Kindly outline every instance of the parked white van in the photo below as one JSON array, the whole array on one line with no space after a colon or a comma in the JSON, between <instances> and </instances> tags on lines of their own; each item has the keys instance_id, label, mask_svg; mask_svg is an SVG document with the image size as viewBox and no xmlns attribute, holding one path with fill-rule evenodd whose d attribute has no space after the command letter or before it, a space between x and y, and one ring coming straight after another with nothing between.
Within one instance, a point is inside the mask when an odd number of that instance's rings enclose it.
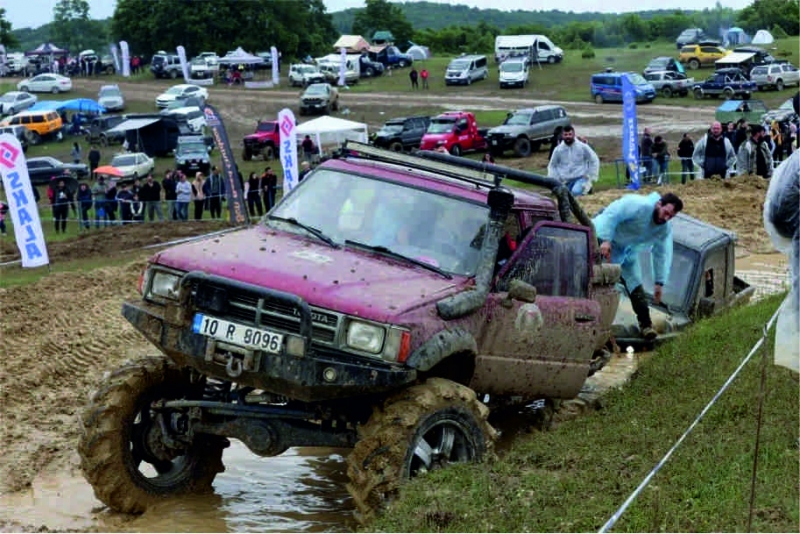
<instances>
[{"instance_id":1,"label":"parked white van","mask_svg":"<svg viewBox=\"0 0 800 534\"><path fill-rule=\"evenodd\" d=\"M459 84L464 84L469 85L474 81L482 80L488 78L488 63L485 55L463 55L452 60L446 69L445 80L446 85Z\"/></svg>"},{"instance_id":2,"label":"parked white van","mask_svg":"<svg viewBox=\"0 0 800 534\"><path fill-rule=\"evenodd\" d=\"M499 85L501 89L507 87L524 87L528 84L529 78L529 68L528 61L523 58L512 58L504 61L500 64L499 71Z\"/></svg>"},{"instance_id":3,"label":"parked white van","mask_svg":"<svg viewBox=\"0 0 800 534\"><path fill-rule=\"evenodd\" d=\"M186 123L193 133L201 133L207 125L204 113L199 107L193 106L163 109L160 113L163 115L173 116Z\"/></svg>"},{"instance_id":4,"label":"parked white van","mask_svg":"<svg viewBox=\"0 0 800 534\"><path fill-rule=\"evenodd\" d=\"M531 50L531 58L533 62L546 63L554 63L562 61L564 53L562 49L553 44L551 40L546 36L542 35L502 35L496 37L495 50L495 60L499 63L505 58L521 55L525 55L527 50Z\"/></svg>"}]
</instances>

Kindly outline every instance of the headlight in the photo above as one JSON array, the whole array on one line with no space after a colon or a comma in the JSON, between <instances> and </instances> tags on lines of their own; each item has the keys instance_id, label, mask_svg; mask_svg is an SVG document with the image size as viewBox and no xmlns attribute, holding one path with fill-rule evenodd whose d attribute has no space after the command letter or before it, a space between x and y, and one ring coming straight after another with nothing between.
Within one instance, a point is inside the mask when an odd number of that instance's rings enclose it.
<instances>
[{"instance_id":1,"label":"headlight","mask_svg":"<svg viewBox=\"0 0 800 534\"><path fill-rule=\"evenodd\" d=\"M385 335L385 331L384 327L358 321L351 321L348 326L346 340L347 345L351 348L362 351L377 354L382 351Z\"/></svg>"},{"instance_id":2,"label":"headlight","mask_svg":"<svg viewBox=\"0 0 800 534\"><path fill-rule=\"evenodd\" d=\"M159 270L153 270L148 273L149 283L146 282L147 292L145 297L174 300L177 300L179 295L181 276L172 273Z\"/></svg>"}]
</instances>

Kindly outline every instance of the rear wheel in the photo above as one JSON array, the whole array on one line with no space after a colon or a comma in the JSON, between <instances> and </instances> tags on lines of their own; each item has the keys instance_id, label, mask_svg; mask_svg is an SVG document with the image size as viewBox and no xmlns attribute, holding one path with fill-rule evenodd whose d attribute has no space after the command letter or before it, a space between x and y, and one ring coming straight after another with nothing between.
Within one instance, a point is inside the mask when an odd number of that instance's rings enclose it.
<instances>
[{"instance_id":1,"label":"rear wheel","mask_svg":"<svg viewBox=\"0 0 800 534\"><path fill-rule=\"evenodd\" d=\"M41 143L41 137L39 133L31 130L26 130L25 137L29 144L33 145L37 145Z\"/></svg>"},{"instance_id":2,"label":"rear wheel","mask_svg":"<svg viewBox=\"0 0 800 534\"><path fill-rule=\"evenodd\" d=\"M178 73L177 70L171 70L169 74L169 76L171 79L175 79L178 77Z\"/></svg>"},{"instance_id":3,"label":"rear wheel","mask_svg":"<svg viewBox=\"0 0 800 534\"><path fill-rule=\"evenodd\" d=\"M165 440L157 412L152 407L159 400L197 399L202 396L203 382L191 383L187 373L177 368L162 357L150 357L127 363L109 375L90 399L90 404L81 416L82 434L78 446L82 469L86 478L93 487L96 497L114 510L126 513L140 513L170 495L210 491L216 474L223 471L222 452L229 443L224 437L198 435L190 445Z\"/></svg>"},{"instance_id":4,"label":"rear wheel","mask_svg":"<svg viewBox=\"0 0 800 534\"><path fill-rule=\"evenodd\" d=\"M475 393L465 386L440 378L432 378L423 384L411 387L387 400L381 408L376 408L368 423L359 429L360 439L347 459L348 489L354 500L361 521L365 521L381 510L385 503L396 495L399 486L404 480L456 463L477 462L491 458L497 433L488 422L489 409L477 400Z\"/></svg>"},{"instance_id":5,"label":"rear wheel","mask_svg":"<svg viewBox=\"0 0 800 534\"><path fill-rule=\"evenodd\" d=\"M782 91L784 88L784 84L783 80L779 79L776 83L776 90L778 91Z\"/></svg>"},{"instance_id":6,"label":"rear wheel","mask_svg":"<svg viewBox=\"0 0 800 534\"><path fill-rule=\"evenodd\" d=\"M25 92L29 92L29 87L25 85L24 85L20 87L20 91Z\"/></svg>"},{"instance_id":7,"label":"rear wheel","mask_svg":"<svg viewBox=\"0 0 800 534\"><path fill-rule=\"evenodd\" d=\"M726 100L731 100L734 96L734 91L732 88L728 87L723 90L722 95Z\"/></svg>"},{"instance_id":8,"label":"rear wheel","mask_svg":"<svg viewBox=\"0 0 800 534\"><path fill-rule=\"evenodd\" d=\"M59 89L58 87L54 87L51 89L51 93L53 94L57 94L59 93Z\"/></svg>"},{"instance_id":9,"label":"rear wheel","mask_svg":"<svg viewBox=\"0 0 800 534\"><path fill-rule=\"evenodd\" d=\"M688 64L689 68L695 70L700 68L700 62L696 59L691 59Z\"/></svg>"}]
</instances>

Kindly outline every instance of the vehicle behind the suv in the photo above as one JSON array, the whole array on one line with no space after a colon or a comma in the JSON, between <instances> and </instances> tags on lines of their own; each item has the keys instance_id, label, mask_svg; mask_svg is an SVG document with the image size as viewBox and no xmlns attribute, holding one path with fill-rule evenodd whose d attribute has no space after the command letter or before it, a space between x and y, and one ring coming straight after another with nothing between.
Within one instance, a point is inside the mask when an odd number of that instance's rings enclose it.
<instances>
[{"instance_id":1,"label":"vehicle behind the suv","mask_svg":"<svg viewBox=\"0 0 800 534\"><path fill-rule=\"evenodd\" d=\"M78 446L83 472L98 499L118 512L139 513L175 494L209 491L217 473L223 471L223 451L235 437L260 457L277 456L291 447L351 447L347 461L348 489L364 520L395 494L402 481L451 464L491 459L497 434L487 420L493 406L536 406L551 414L555 400L576 397L589 375L611 356L605 347L618 304L619 265L599 264L591 221L558 180L434 152L415 157L350 142L339 155L320 164L258 224L163 249L150 259L138 283L141 296L123 303L122 315L156 347L157 356L140 358L106 374L82 415L82 431ZM506 177L543 190L544 194L503 186Z\"/></svg>"},{"instance_id":2,"label":"vehicle behind the suv","mask_svg":"<svg viewBox=\"0 0 800 534\"><path fill-rule=\"evenodd\" d=\"M150 69L156 78L165 78L176 79L182 75L179 57L176 55L159 52L152 57Z\"/></svg>"},{"instance_id":3,"label":"vehicle behind the suv","mask_svg":"<svg viewBox=\"0 0 800 534\"><path fill-rule=\"evenodd\" d=\"M405 150L409 150L420 147L421 140L427 130L430 123L430 116L418 116L416 117L394 118L386 122L376 133L372 141L374 145L382 148L386 148L397 152Z\"/></svg>"},{"instance_id":4,"label":"vehicle behind the suv","mask_svg":"<svg viewBox=\"0 0 800 534\"><path fill-rule=\"evenodd\" d=\"M678 49L680 49L688 44L697 43L707 39L705 32L699 28L691 28L685 30L677 37L676 41L676 45Z\"/></svg>"},{"instance_id":5,"label":"vehicle behind the suv","mask_svg":"<svg viewBox=\"0 0 800 534\"><path fill-rule=\"evenodd\" d=\"M208 177L210 166L210 160L208 152L208 147L202 135L182 135L177 138L177 145L175 151L175 160L176 168L182 171L188 176L193 176L198 171L203 173Z\"/></svg>"},{"instance_id":6,"label":"vehicle behind the suv","mask_svg":"<svg viewBox=\"0 0 800 534\"><path fill-rule=\"evenodd\" d=\"M508 149L513 150L516 157L528 157L533 152L539 150L542 144L549 142L559 127L570 125L570 119L564 107L556 105L545 105L540 107L520 109L509 113L502 125L489 130L487 135L490 153L498 156Z\"/></svg>"},{"instance_id":7,"label":"vehicle behind the suv","mask_svg":"<svg viewBox=\"0 0 800 534\"><path fill-rule=\"evenodd\" d=\"M288 75L291 86L299 86L304 87L316 83L326 83L326 78L325 76L316 65L304 64L294 64L290 66L289 75Z\"/></svg>"},{"instance_id":8,"label":"vehicle behind the suv","mask_svg":"<svg viewBox=\"0 0 800 534\"><path fill-rule=\"evenodd\" d=\"M776 63L772 64L764 65L754 67L750 73L750 80L756 83L758 90L763 90L769 88L773 88L779 91L783 90L786 86L795 85L800 86L800 70L796 67L789 63Z\"/></svg>"}]
</instances>

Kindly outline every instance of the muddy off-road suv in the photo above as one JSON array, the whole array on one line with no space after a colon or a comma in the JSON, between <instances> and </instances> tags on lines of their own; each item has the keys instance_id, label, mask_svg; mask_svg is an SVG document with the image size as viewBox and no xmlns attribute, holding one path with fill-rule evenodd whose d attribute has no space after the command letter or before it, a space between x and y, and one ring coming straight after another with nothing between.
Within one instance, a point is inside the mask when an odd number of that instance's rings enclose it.
<instances>
[{"instance_id":1,"label":"muddy off-road suv","mask_svg":"<svg viewBox=\"0 0 800 534\"><path fill-rule=\"evenodd\" d=\"M487 419L493 406L537 402L575 397L589 375L608 359L607 344L618 303L619 266L596 263L594 227L570 194L558 181L521 171L432 152L412 156L349 142L335 157L320 164L256 226L169 248L151 258L140 281L141 298L123 303L122 315L162 353L128 363L107 375L82 415L81 466L97 497L114 510L138 513L171 494L209 490L217 473L223 471L222 455L230 437L239 439L256 455L275 456L295 446L353 447L347 461L348 488L363 519L372 515L406 478L453 463L490 459L496 434ZM502 186L503 176L550 190L552 197Z\"/></svg>"}]
</instances>

